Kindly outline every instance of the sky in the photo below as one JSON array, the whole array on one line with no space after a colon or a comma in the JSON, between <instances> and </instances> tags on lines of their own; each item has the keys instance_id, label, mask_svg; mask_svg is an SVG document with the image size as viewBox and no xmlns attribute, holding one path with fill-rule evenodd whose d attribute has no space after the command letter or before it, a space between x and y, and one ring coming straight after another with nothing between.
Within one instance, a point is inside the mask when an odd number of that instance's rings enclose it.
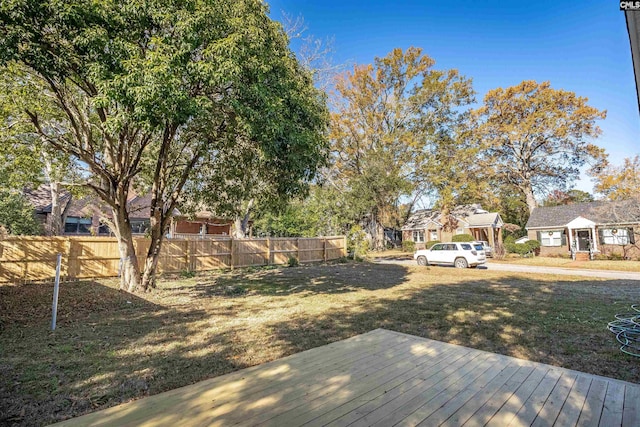
<instances>
[{"instance_id":1,"label":"sky","mask_svg":"<svg viewBox=\"0 0 640 427\"><path fill-rule=\"evenodd\" d=\"M609 0L505 2L493 0L446 1L442 0L349 1L323 0L267 0L273 19L281 21L283 13L304 18L308 34L321 39L332 38L334 46L333 62L337 64L369 64L377 57L382 57L395 48L419 47L436 61L435 69L456 68L464 75L473 79L477 100L481 101L488 90L517 84L524 80L550 81L552 87L565 89L587 98L593 107L607 110L607 118L599 123L603 133L595 142L609 153L611 163L621 165L624 158L640 153L640 120L629 41L624 15L616 1ZM591 192L594 186L590 179L584 174L574 188Z\"/></svg>"}]
</instances>

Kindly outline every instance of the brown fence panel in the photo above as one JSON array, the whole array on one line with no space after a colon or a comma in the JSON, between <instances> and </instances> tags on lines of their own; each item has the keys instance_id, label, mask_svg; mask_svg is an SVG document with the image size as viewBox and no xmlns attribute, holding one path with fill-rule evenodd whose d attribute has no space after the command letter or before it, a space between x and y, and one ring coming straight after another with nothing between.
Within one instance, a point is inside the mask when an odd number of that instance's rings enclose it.
<instances>
[{"instance_id":1,"label":"brown fence panel","mask_svg":"<svg viewBox=\"0 0 640 427\"><path fill-rule=\"evenodd\" d=\"M191 239L172 239L163 241L158 264L158 272L202 271L222 268L256 266L271 264L286 264L291 256L302 263L332 260L346 255L346 241L344 236L317 238L280 238L234 239L228 238L195 240ZM64 237L31 237L17 236L0 240L0 283L27 280L49 280L55 276L56 258L58 252L62 254L61 276L72 279L79 279L95 277L113 277L119 275L120 257L116 238L84 236ZM145 238L135 238L134 243L140 268L142 269L149 247L149 240Z\"/></svg>"},{"instance_id":2,"label":"brown fence panel","mask_svg":"<svg viewBox=\"0 0 640 427\"><path fill-rule=\"evenodd\" d=\"M20 237L18 238L9 238L0 241L0 282L8 282L20 280L37 280L55 277L57 253L64 254L68 252L68 240L64 238Z\"/></svg>"},{"instance_id":3,"label":"brown fence panel","mask_svg":"<svg viewBox=\"0 0 640 427\"><path fill-rule=\"evenodd\" d=\"M191 240L191 254L192 260L191 265L193 271L203 271L231 267L231 238L225 238L218 240Z\"/></svg>"},{"instance_id":4,"label":"brown fence panel","mask_svg":"<svg viewBox=\"0 0 640 427\"><path fill-rule=\"evenodd\" d=\"M233 252L233 267L259 266L268 264L269 250L268 239L265 238L261 239L234 239Z\"/></svg>"},{"instance_id":5,"label":"brown fence panel","mask_svg":"<svg viewBox=\"0 0 640 427\"><path fill-rule=\"evenodd\" d=\"M310 238L299 238L297 243L298 245L299 258L299 262L303 263L308 262L315 262L324 261L324 239Z\"/></svg>"},{"instance_id":6,"label":"brown fence panel","mask_svg":"<svg viewBox=\"0 0 640 427\"><path fill-rule=\"evenodd\" d=\"M298 258L298 254L297 239L293 238L272 238L271 243L272 247L271 252L272 264L286 264L290 257Z\"/></svg>"}]
</instances>

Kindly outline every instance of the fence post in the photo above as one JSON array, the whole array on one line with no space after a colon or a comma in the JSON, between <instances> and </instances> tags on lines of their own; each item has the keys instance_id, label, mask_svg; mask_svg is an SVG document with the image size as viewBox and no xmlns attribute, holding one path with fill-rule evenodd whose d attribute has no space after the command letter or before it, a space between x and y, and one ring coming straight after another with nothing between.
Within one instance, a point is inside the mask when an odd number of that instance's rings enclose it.
<instances>
[{"instance_id":1,"label":"fence post","mask_svg":"<svg viewBox=\"0 0 640 427\"><path fill-rule=\"evenodd\" d=\"M299 236L296 240L297 250L297 258L298 262L301 262L301 258L300 253L301 255L300 246L300 239Z\"/></svg>"},{"instance_id":2,"label":"fence post","mask_svg":"<svg viewBox=\"0 0 640 427\"><path fill-rule=\"evenodd\" d=\"M342 256L345 257L347 256L347 239L346 235L344 236L343 237L343 243L342 252Z\"/></svg>"},{"instance_id":3,"label":"fence post","mask_svg":"<svg viewBox=\"0 0 640 427\"><path fill-rule=\"evenodd\" d=\"M236 239L232 237L231 240L231 248L230 253L231 251L230 260L230 267L233 271L235 265L235 261L236 243Z\"/></svg>"},{"instance_id":4,"label":"fence post","mask_svg":"<svg viewBox=\"0 0 640 427\"><path fill-rule=\"evenodd\" d=\"M71 238L67 236L65 243L65 253L66 265L65 265L63 277L66 277L67 279L71 279L71 268L70 266L72 262L71 257Z\"/></svg>"},{"instance_id":5,"label":"fence post","mask_svg":"<svg viewBox=\"0 0 640 427\"><path fill-rule=\"evenodd\" d=\"M186 271L192 271L191 268L191 247L190 240L188 239L183 240L186 244L185 252L186 266Z\"/></svg>"},{"instance_id":6,"label":"fence post","mask_svg":"<svg viewBox=\"0 0 640 427\"><path fill-rule=\"evenodd\" d=\"M267 265L269 265L272 263L271 260L271 253L272 249L271 244L271 240L268 236L267 238Z\"/></svg>"},{"instance_id":7,"label":"fence post","mask_svg":"<svg viewBox=\"0 0 640 427\"><path fill-rule=\"evenodd\" d=\"M323 259L325 263L327 262L328 258L327 249L327 245L328 239L329 238L325 237L323 239Z\"/></svg>"}]
</instances>

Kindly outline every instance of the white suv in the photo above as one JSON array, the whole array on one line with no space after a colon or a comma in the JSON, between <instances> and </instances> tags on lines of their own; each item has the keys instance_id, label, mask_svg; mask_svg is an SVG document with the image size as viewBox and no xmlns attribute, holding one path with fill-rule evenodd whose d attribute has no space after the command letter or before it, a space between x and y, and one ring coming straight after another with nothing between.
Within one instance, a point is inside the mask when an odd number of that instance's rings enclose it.
<instances>
[{"instance_id":1,"label":"white suv","mask_svg":"<svg viewBox=\"0 0 640 427\"><path fill-rule=\"evenodd\" d=\"M449 264L459 268L475 267L486 262L486 258L484 248L482 244L477 242L459 242L455 243L439 243L434 245L429 249L415 251L414 258L418 264L424 266L431 264Z\"/></svg>"}]
</instances>

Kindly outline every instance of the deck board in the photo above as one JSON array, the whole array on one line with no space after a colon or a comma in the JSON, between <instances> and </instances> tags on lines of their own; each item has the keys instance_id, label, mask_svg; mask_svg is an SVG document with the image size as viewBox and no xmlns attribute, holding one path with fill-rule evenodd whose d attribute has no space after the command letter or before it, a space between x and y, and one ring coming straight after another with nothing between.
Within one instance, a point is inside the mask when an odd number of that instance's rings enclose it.
<instances>
[{"instance_id":1,"label":"deck board","mask_svg":"<svg viewBox=\"0 0 640 427\"><path fill-rule=\"evenodd\" d=\"M59 426L224 426L228 425L313 426L371 426L406 425L485 426L577 425L581 426L638 425L640 418L640 385L634 384L385 330L377 330L260 365L66 421Z\"/></svg>"}]
</instances>

